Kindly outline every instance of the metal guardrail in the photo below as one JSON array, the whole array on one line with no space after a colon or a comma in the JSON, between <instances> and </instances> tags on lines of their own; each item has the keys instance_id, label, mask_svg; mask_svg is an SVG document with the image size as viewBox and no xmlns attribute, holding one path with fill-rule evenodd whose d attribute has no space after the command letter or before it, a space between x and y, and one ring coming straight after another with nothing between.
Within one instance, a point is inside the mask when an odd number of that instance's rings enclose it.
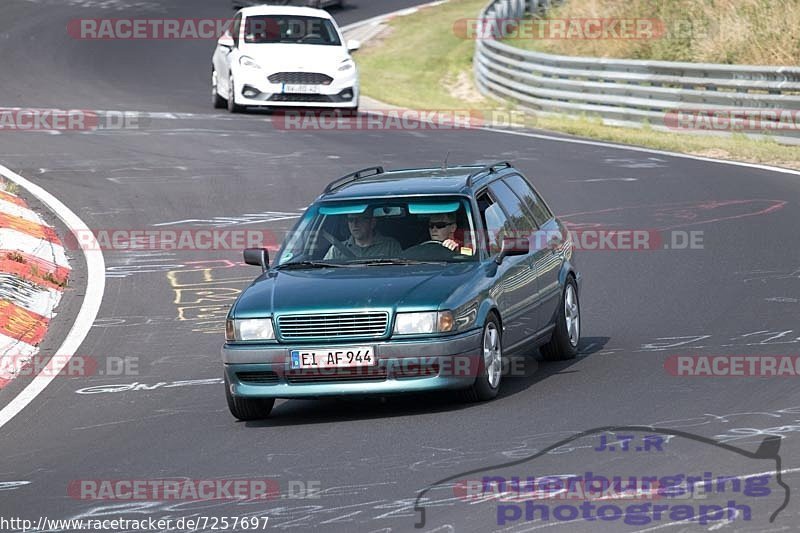
<instances>
[{"instance_id":1,"label":"metal guardrail","mask_svg":"<svg viewBox=\"0 0 800 533\"><path fill-rule=\"evenodd\" d=\"M716 111L721 116L744 116L758 112L759 120L777 141L800 144L800 68L616 59L554 55L520 49L490 37L507 28L495 22L491 27L483 26L499 19L523 19L534 14L542 14L554 3L550 0L491 0L475 22L477 35L474 71L478 89L486 95L514 100L524 106L546 113L579 113L598 116L607 124L641 127L646 121L655 129L679 129L677 120L692 111L691 117L700 118ZM762 113L773 109L775 113Z\"/></svg>"}]
</instances>

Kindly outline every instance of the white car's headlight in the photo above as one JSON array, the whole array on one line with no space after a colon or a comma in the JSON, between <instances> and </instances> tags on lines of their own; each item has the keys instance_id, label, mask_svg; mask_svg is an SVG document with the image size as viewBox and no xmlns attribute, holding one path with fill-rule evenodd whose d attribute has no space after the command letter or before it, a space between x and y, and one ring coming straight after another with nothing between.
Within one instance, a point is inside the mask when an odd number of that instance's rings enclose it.
<instances>
[{"instance_id":1,"label":"white car's headlight","mask_svg":"<svg viewBox=\"0 0 800 533\"><path fill-rule=\"evenodd\" d=\"M346 71L350 70L354 68L354 62L350 59L346 59L346 60L342 62L338 69L340 71Z\"/></svg>"},{"instance_id":2,"label":"white car's headlight","mask_svg":"<svg viewBox=\"0 0 800 533\"><path fill-rule=\"evenodd\" d=\"M255 70L259 70L260 66L256 62L254 59L244 55L240 57L239 62L242 67Z\"/></svg>"},{"instance_id":3,"label":"white car's headlight","mask_svg":"<svg viewBox=\"0 0 800 533\"><path fill-rule=\"evenodd\" d=\"M448 332L453 330L454 324L453 314L449 311L443 311L437 312L432 312L397 313L395 323L394 334L402 335L411 334L426 334Z\"/></svg>"},{"instance_id":4,"label":"white car's headlight","mask_svg":"<svg viewBox=\"0 0 800 533\"><path fill-rule=\"evenodd\" d=\"M272 340L275 339L273 324L271 317L263 319L228 319L226 322L226 340L231 341Z\"/></svg>"}]
</instances>

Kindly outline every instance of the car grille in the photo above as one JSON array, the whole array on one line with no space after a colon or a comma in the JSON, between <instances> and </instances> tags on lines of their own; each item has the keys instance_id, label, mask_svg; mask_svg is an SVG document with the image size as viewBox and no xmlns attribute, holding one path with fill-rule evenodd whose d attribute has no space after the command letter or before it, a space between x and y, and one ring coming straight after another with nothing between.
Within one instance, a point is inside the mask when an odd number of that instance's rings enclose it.
<instances>
[{"instance_id":1,"label":"car grille","mask_svg":"<svg viewBox=\"0 0 800 533\"><path fill-rule=\"evenodd\" d=\"M333 337L382 337L386 332L388 321L388 312L372 312L370 313L357 313L298 315L278 316L278 323L279 333L283 339L303 339Z\"/></svg>"},{"instance_id":2,"label":"car grille","mask_svg":"<svg viewBox=\"0 0 800 533\"><path fill-rule=\"evenodd\" d=\"M313 85L329 85L333 80L333 78L322 73L306 72L279 72L269 76L268 80L272 83L300 84Z\"/></svg>"},{"instance_id":3,"label":"car grille","mask_svg":"<svg viewBox=\"0 0 800 533\"><path fill-rule=\"evenodd\" d=\"M342 382L367 382L384 381L387 377L387 371L385 367L379 366L373 367L329 369L322 371L290 371L285 374L287 382L291 384L323 383Z\"/></svg>"},{"instance_id":4,"label":"car grille","mask_svg":"<svg viewBox=\"0 0 800 533\"><path fill-rule=\"evenodd\" d=\"M280 93L278 94L273 94L269 99L269 101L278 102L296 102L311 103L315 102L320 103L326 103L333 102L333 100L329 95L315 94L291 93Z\"/></svg>"},{"instance_id":5,"label":"car grille","mask_svg":"<svg viewBox=\"0 0 800 533\"><path fill-rule=\"evenodd\" d=\"M237 378L244 383L259 384L270 385L277 384L279 380L278 376L275 372L269 371L263 372L240 372L236 374Z\"/></svg>"}]
</instances>

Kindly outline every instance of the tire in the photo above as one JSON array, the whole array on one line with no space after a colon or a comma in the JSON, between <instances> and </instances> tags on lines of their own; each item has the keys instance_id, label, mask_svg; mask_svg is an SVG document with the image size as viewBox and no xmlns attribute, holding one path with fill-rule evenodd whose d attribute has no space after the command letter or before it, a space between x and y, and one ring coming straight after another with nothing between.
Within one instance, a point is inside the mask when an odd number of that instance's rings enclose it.
<instances>
[{"instance_id":1,"label":"tire","mask_svg":"<svg viewBox=\"0 0 800 533\"><path fill-rule=\"evenodd\" d=\"M556 326L550 341L540 348L543 358L548 361L572 360L577 356L580 337L580 306L578 296L577 285L574 279L570 276L565 284L556 321Z\"/></svg>"},{"instance_id":2,"label":"tire","mask_svg":"<svg viewBox=\"0 0 800 533\"><path fill-rule=\"evenodd\" d=\"M502 335L498 320L494 314L490 314L483 329L482 339L480 348L481 352L477 376L471 387L463 391L464 400L470 402L487 401L495 398L499 391L502 378Z\"/></svg>"},{"instance_id":3,"label":"tire","mask_svg":"<svg viewBox=\"0 0 800 533\"><path fill-rule=\"evenodd\" d=\"M214 68L212 66L212 104L214 109L221 109L225 108L227 103L225 98L221 97L218 92L217 83L217 74Z\"/></svg>"},{"instance_id":4,"label":"tire","mask_svg":"<svg viewBox=\"0 0 800 533\"><path fill-rule=\"evenodd\" d=\"M227 108L230 113L239 113L243 111L243 107L235 103L235 86L234 82L233 77L229 77L229 86L227 102Z\"/></svg>"},{"instance_id":5,"label":"tire","mask_svg":"<svg viewBox=\"0 0 800 533\"><path fill-rule=\"evenodd\" d=\"M260 420L268 417L274 405L275 398L249 398L237 397L231 394L229 381L226 373L224 378L225 390L227 403L230 411L233 416L238 419L244 421Z\"/></svg>"}]
</instances>

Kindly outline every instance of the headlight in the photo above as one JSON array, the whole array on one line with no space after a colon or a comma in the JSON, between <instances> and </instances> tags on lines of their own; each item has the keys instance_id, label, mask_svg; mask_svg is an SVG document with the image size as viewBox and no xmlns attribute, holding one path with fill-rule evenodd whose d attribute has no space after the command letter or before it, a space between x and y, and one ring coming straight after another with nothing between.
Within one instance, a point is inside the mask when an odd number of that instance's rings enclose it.
<instances>
[{"instance_id":1,"label":"headlight","mask_svg":"<svg viewBox=\"0 0 800 533\"><path fill-rule=\"evenodd\" d=\"M226 341L232 341L271 340L275 339L273 324L271 317L264 319L243 319L239 320L229 319L226 322Z\"/></svg>"},{"instance_id":2,"label":"headlight","mask_svg":"<svg viewBox=\"0 0 800 533\"><path fill-rule=\"evenodd\" d=\"M411 334L426 334L448 332L452 330L454 326L453 314L449 311L442 311L440 312L425 312L399 313L396 315L395 322L394 334L402 335Z\"/></svg>"},{"instance_id":3,"label":"headlight","mask_svg":"<svg viewBox=\"0 0 800 533\"><path fill-rule=\"evenodd\" d=\"M351 69L355 67L352 60L348 59L337 69L340 71L346 71Z\"/></svg>"},{"instance_id":4,"label":"headlight","mask_svg":"<svg viewBox=\"0 0 800 533\"><path fill-rule=\"evenodd\" d=\"M247 56L241 56L239 60L240 65L245 68L252 69L260 69L260 67L255 61L255 60Z\"/></svg>"}]
</instances>

